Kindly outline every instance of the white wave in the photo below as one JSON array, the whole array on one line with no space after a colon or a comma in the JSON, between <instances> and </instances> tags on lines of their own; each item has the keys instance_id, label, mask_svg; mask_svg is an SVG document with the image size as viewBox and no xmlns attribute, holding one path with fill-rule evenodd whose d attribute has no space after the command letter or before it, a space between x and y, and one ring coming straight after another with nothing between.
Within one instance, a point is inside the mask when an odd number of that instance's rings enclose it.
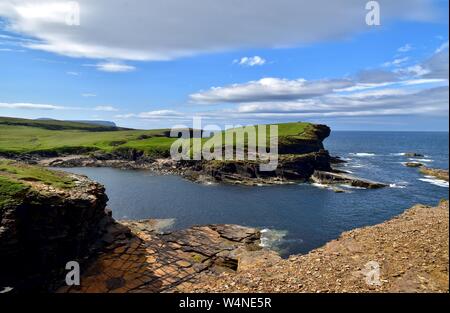
<instances>
[{"instance_id":1,"label":"white wave","mask_svg":"<svg viewBox=\"0 0 450 313\"><path fill-rule=\"evenodd\" d=\"M406 187L406 185L399 184L395 183L392 183L388 185L390 186L388 187L392 188L405 189Z\"/></svg>"},{"instance_id":2,"label":"white wave","mask_svg":"<svg viewBox=\"0 0 450 313\"><path fill-rule=\"evenodd\" d=\"M449 182L435 178L431 176L425 176L425 178L419 178L421 181L429 183L440 187L449 188Z\"/></svg>"},{"instance_id":3,"label":"white wave","mask_svg":"<svg viewBox=\"0 0 450 313\"><path fill-rule=\"evenodd\" d=\"M351 155L359 157L369 157L376 156L376 154L372 153L350 153L350 155Z\"/></svg>"},{"instance_id":4,"label":"white wave","mask_svg":"<svg viewBox=\"0 0 450 313\"><path fill-rule=\"evenodd\" d=\"M155 220L154 226L153 226L156 232L161 233L162 233L168 229L172 228L175 223L175 218L169 218L167 219L155 219L154 222Z\"/></svg>"},{"instance_id":5,"label":"white wave","mask_svg":"<svg viewBox=\"0 0 450 313\"><path fill-rule=\"evenodd\" d=\"M345 161L349 162L347 161L351 161L354 159L350 158L341 158L341 160Z\"/></svg>"},{"instance_id":6,"label":"white wave","mask_svg":"<svg viewBox=\"0 0 450 313\"><path fill-rule=\"evenodd\" d=\"M352 164L347 167L354 168L361 168L365 167L365 165L359 164L355 163L357 164Z\"/></svg>"},{"instance_id":7,"label":"white wave","mask_svg":"<svg viewBox=\"0 0 450 313\"><path fill-rule=\"evenodd\" d=\"M403 152L401 153L391 153L388 155L395 156L404 156L407 154Z\"/></svg>"},{"instance_id":8,"label":"white wave","mask_svg":"<svg viewBox=\"0 0 450 313\"><path fill-rule=\"evenodd\" d=\"M310 184L312 185L319 188L324 189L329 189L330 187L330 185L318 183L314 183Z\"/></svg>"},{"instance_id":9,"label":"white wave","mask_svg":"<svg viewBox=\"0 0 450 313\"><path fill-rule=\"evenodd\" d=\"M280 244L288 233L288 231L284 230L278 230L265 228L260 231L261 235L260 242L260 246L265 248L269 248L276 249Z\"/></svg>"},{"instance_id":10,"label":"white wave","mask_svg":"<svg viewBox=\"0 0 450 313\"><path fill-rule=\"evenodd\" d=\"M435 161L431 159L417 158L409 158L410 162L411 161L419 162L430 163Z\"/></svg>"},{"instance_id":11,"label":"white wave","mask_svg":"<svg viewBox=\"0 0 450 313\"><path fill-rule=\"evenodd\" d=\"M356 189L363 190L368 189L363 187L354 186L347 184L341 184L338 186L345 188L352 189Z\"/></svg>"}]
</instances>

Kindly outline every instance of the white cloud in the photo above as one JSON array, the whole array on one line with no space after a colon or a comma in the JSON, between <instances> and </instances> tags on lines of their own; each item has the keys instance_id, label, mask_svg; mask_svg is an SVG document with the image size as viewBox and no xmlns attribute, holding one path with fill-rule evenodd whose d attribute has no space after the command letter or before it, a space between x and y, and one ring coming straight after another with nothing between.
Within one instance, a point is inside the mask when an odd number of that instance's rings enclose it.
<instances>
[{"instance_id":1,"label":"white cloud","mask_svg":"<svg viewBox=\"0 0 450 313\"><path fill-rule=\"evenodd\" d=\"M35 110L63 110L86 111L93 111L114 112L119 110L112 106L104 105L106 106L97 106L93 108L85 107L69 106L65 106L49 104L27 103L8 103L0 102L0 108L5 109L12 109Z\"/></svg>"},{"instance_id":2,"label":"white cloud","mask_svg":"<svg viewBox=\"0 0 450 313\"><path fill-rule=\"evenodd\" d=\"M255 118L272 118L291 117L291 118L314 117L361 116L384 115L408 115L427 114L448 115L448 97L449 93L448 86L422 90L385 90L349 95L334 95L312 100L289 101L284 103L271 102L243 104L238 107L236 111L229 111L228 114L232 115L238 113L242 119L245 116ZM221 112L222 115L227 113Z\"/></svg>"},{"instance_id":3,"label":"white cloud","mask_svg":"<svg viewBox=\"0 0 450 313\"><path fill-rule=\"evenodd\" d=\"M226 103L251 102L258 101L288 100L292 99L307 98L320 96L335 91L333 90L349 87L353 85L351 81L343 79L337 80L327 80L307 81L303 79L292 80L276 78L264 78L257 81L252 81L242 84L235 84L223 87L214 87L208 90L190 95L190 98L193 102L203 104Z\"/></svg>"},{"instance_id":4,"label":"white cloud","mask_svg":"<svg viewBox=\"0 0 450 313\"><path fill-rule=\"evenodd\" d=\"M34 38L39 41L23 43L27 48L43 50L68 56L120 60L166 60L203 53L249 48L282 47L312 43L333 39L346 38L350 35L369 29L365 22L365 0L338 1L320 0L311 1L307 0L235 0L221 1L201 0L191 1L169 0L136 1L120 0L77 0L81 13L79 26L71 26L66 23L68 9L63 5L69 1L2 0L0 4L0 15L8 20L9 30ZM437 15L437 7L434 2L426 0L379 0L383 13L383 21L401 20L434 21Z\"/></svg>"},{"instance_id":5,"label":"white cloud","mask_svg":"<svg viewBox=\"0 0 450 313\"><path fill-rule=\"evenodd\" d=\"M156 111L151 111L138 113L136 114L132 113L128 114L116 115L116 118L130 118L151 119L175 119L184 118L186 114L177 111L171 110L154 110Z\"/></svg>"},{"instance_id":6,"label":"white cloud","mask_svg":"<svg viewBox=\"0 0 450 313\"><path fill-rule=\"evenodd\" d=\"M78 76L81 74L78 72L73 71L69 71L65 73L68 75L74 76Z\"/></svg>"},{"instance_id":7,"label":"white cloud","mask_svg":"<svg viewBox=\"0 0 450 313\"><path fill-rule=\"evenodd\" d=\"M412 45L409 44L405 44L405 45L397 49L399 50L396 51L403 53L407 52L413 49Z\"/></svg>"},{"instance_id":8,"label":"white cloud","mask_svg":"<svg viewBox=\"0 0 450 313\"><path fill-rule=\"evenodd\" d=\"M0 101L0 108L11 109L17 109L38 110L55 110L64 109L64 107L55 105L47 104L24 103L1 103Z\"/></svg>"},{"instance_id":9,"label":"white cloud","mask_svg":"<svg viewBox=\"0 0 450 313\"><path fill-rule=\"evenodd\" d=\"M243 57L239 60L234 60L234 63L236 63L242 66L247 66L251 67L256 66L261 66L265 64L266 62L267 61L263 58L259 56L255 56L251 57Z\"/></svg>"},{"instance_id":10,"label":"white cloud","mask_svg":"<svg viewBox=\"0 0 450 313\"><path fill-rule=\"evenodd\" d=\"M87 98L92 97L96 97L97 95L93 93L82 93L81 96L84 97L89 97Z\"/></svg>"},{"instance_id":11,"label":"white cloud","mask_svg":"<svg viewBox=\"0 0 450 313\"><path fill-rule=\"evenodd\" d=\"M112 106L96 106L94 109L94 111L101 111L110 112L114 112L118 111L118 109Z\"/></svg>"},{"instance_id":12,"label":"white cloud","mask_svg":"<svg viewBox=\"0 0 450 313\"><path fill-rule=\"evenodd\" d=\"M114 62L101 62L94 65L89 64L85 66L93 66L97 68L97 70L105 72L115 72L113 73L120 72L130 72L135 70L136 69L134 66L128 65L122 63Z\"/></svg>"},{"instance_id":13,"label":"white cloud","mask_svg":"<svg viewBox=\"0 0 450 313\"><path fill-rule=\"evenodd\" d=\"M417 64L403 69L401 69L397 72L404 74L411 74L415 76L423 76L430 73L430 70L426 68L425 68L421 65Z\"/></svg>"},{"instance_id":14,"label":"white cloud","mask_svg":"<svg viewBox=\"0 0 450 313\"><path fill-rule=\"evenodd\" d=\"M399 66L408 61L409 59L409 57L405 57L401 58L398 58L390 62L387 62L383 64L384 67Z\"/></svg>"}]
</instances>

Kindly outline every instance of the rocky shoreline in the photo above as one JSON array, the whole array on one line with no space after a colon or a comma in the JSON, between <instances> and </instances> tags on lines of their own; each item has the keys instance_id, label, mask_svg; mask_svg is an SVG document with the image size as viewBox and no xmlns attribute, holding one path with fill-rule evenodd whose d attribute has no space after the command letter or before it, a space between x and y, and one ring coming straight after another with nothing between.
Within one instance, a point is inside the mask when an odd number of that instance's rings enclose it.
<instances>
[{"instance_id":1,"label":"rocky shoreline","mask_svg":"<svg viewBox=\"0 0 450 313\"><path fill-rule=\"evenodd\" d=\"M357 177L332 167L333 164L346 163L337 157L331 157L325 149L320 151L297 155L280 155L278 168L274 171L264 172L259 170L259 163L250 161L177 161L167 158L150 159L143 157L118 158L117 156L99 154L95 155L68 155L56 157L14 157L10 156L13 160L17 160L46 167L64 168L79 167L106 167L131 170L148 170L160 175L177 175L197 183L208 184L219 183L252 186L261 186L291 184L301 182L310 182L331 185L345 184L356 187L371 189L384 188L387 184ZM332 188L339 193L339 187Z\"/></svg>"},{"instance_id":2,"label":"rocky shoreline","mask_svg":"<svg viewBox=\"0 0 450 313\"><path fill-rule=\"evenodd\" d=\"M249 267L235 273L224 272L218 275L208 272L202 273L193 280L179 285L170 291L177 292L261 292L314 293L325 292L329 293L342 292L358 293L363 292L449 292L449 201L443 201L436 207L417 205L394 218L378 225L356 229L343 233L339 238L328 243L324 246L314 250L305 255L295 255L264 267Z\"/></svg>"},{"instance_id":3,"label":"rocky shoreline","mask_svg":"<svg viewBox=\"0 0 450 313\"><path fill-rule=\"evenodd\" d=\"M102 186L84 176L43 170L46 177L52 173L71 187L43 184L37 179L20 179L15 176L18 171L10 170L2 173L2 177L23 185L25 189L14 196L14 201L0 202L0 287L8 287L9 292L120 292L227 292L231 291L256 292L313 292L428 291L448 291L448 202L443 202L436 208L417 206L394 219L378 225L346 232L338 239L305 255L292 256L284 260L275 252L260 246L261 232L257 229L235 225L205 225L165 233L163 227L168 222L159 220L129 221L115 221L106 207L107 197ZM81 264L81 286L65 286L66 262L75 260ZM376 261L381 270L380 285L366 285L364 277L365 264ZM20 169L36 170L33 166L7 163Z\"/></svg>"}]
</instances>

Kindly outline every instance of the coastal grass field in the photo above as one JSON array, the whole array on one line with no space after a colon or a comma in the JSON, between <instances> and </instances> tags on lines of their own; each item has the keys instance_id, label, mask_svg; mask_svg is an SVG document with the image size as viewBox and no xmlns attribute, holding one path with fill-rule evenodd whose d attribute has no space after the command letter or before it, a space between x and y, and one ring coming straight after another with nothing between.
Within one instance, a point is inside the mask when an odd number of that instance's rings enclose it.
<instances>
[{"instance_id":1,"label":"coastal grass field","mask_svg":"<svg viewBox=\"0 0 450 313\"><path fill-rule=\"evenodd\" d=\"M77 122L72 122L49 120L34 120L0 117L0 153L24 154L29 153L86 153L91 151L110 152L119 149L133 149L141 151L150 156L168 155L171 146L177 138L170 136L170 129L136 130L116 127L95 125ZM315 128L313 124L300 122L292 123L276 124L278 128L278 136L284 140L299 139L314 139L314 132ZM227 133L239 131L240 128L226 130L222 132L222 139L226 137ZM266 139L270 138L269 128L267 128ZM202 138L202 143L206 142L209 138ZM236 139L233 140L234 145L243 143L236 143ZM244 136L245 146L248 139Z\"/></svg>"},{"instance_id":2,"label":"coastal grass field","mask_svg":"<svg viewBox=\"0 0 450 313\"><path fill-rule=\"evenodd\" d=\"M20 195L27 191L30 183L38 183L57 188L64 189L75 187L74 181L70 176L62 172L49 170L39 166L34 166L9 160L0 160L0 208L21 198Z\"/></svg>"}]
</instances>

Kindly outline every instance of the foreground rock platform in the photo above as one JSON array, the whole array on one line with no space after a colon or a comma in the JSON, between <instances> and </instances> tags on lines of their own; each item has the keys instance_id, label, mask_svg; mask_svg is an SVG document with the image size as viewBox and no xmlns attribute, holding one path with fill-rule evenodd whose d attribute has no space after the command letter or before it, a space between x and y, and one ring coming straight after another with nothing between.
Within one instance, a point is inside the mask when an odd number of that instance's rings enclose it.
<instances>
[{"instance_id":1,"label":"foreground rock platform","mask_svg":"<svg viewBox=\"0 0 450 313\"><path fill-rule=\"evenodd\" d=\"M270 266L262 267L253 267L237 273L224 273L217 275L206 271L188 283L181 284L171 291L180 292L315 292L449 292L449 213L448 200L433 208L420 205L415 206L392 220L373 226L357 229L343 233L339 239L330 242L323 247L304 255L292 256L286 260L281 260ZM375 275L379 267L379 276Z\"/></svg>"},{"instance_id":2,"label":"foreground rock platform","mask_svg":"<svg viewBox=\"0 0 450 313\"><path fill-rule=\"evenodd\" d=\"M233 225L215 225L199 226L164 234L158 231L158 220L146 220L142 221L127 221L116 224L111 230L114 239L112 243L97 256L81 277L81 286L59 288L58 292L81 293L123 293L164 292L193 279L200 273L206 270L212 273L235 272L240 264L245 268L245 264L251 263L266 264L271 261L281 259L275 253L259 248L259 241L260 233L256 229Z\"/></svg>"}]
</instances>

